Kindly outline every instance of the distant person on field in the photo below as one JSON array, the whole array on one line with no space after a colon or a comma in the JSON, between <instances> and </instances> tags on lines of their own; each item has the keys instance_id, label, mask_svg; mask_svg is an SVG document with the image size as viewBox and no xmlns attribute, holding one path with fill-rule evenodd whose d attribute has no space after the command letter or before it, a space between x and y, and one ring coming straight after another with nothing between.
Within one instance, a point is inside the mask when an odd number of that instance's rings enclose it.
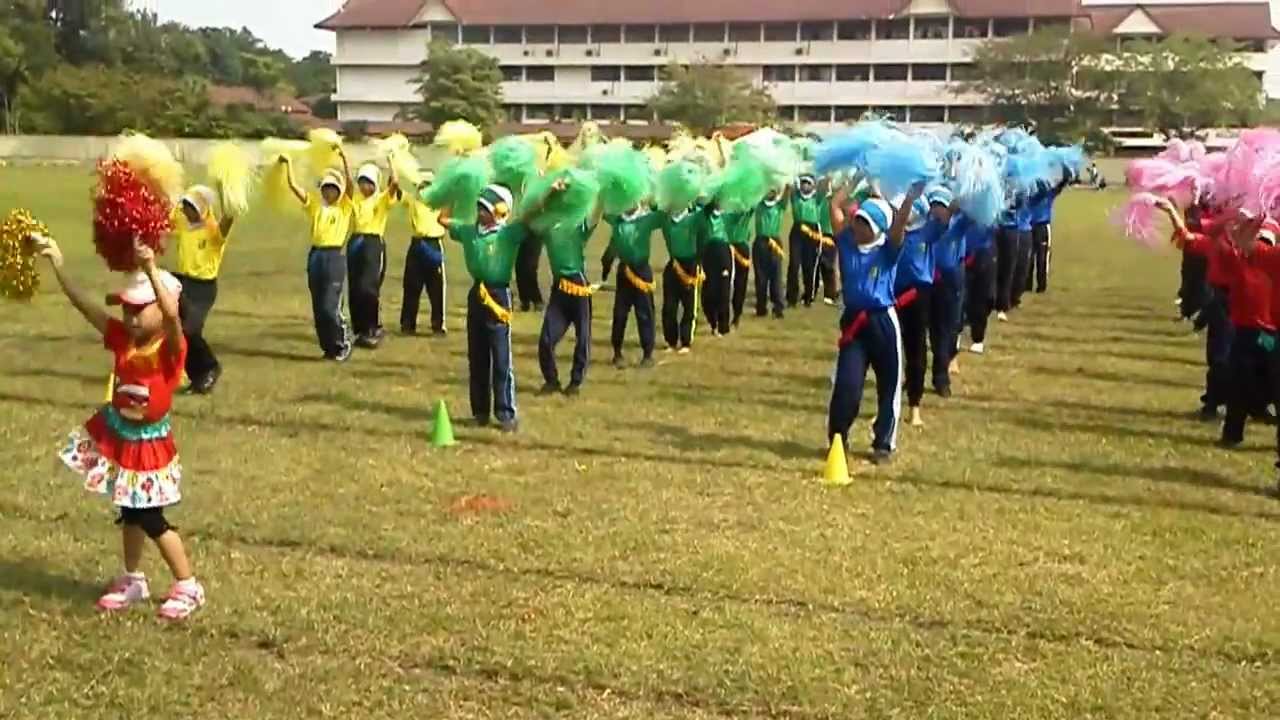
<instances>
[{"instance_id":1,"label":"distant person on field","mask_svg":"<svg viewBox=\"0 0 1280 720\"><path fill-rule=\"evenodd\" d=\"M409 209L412 235L406 256L403 283L403 296L400 326L402 334L416 335L420 301L425 288L431 307L431 328L434 335L441 336L446 334L445 315L446 285L445 252L443 245L446 230L440 220L440 212L421 201L421 193L431 186L434 174L427 171L417 192L405 193L405 201Z\"/></svg>"},{"instance_id":2,"label":"distant person on field","mask_svg":"<svg viewBox=\"0 0 1280 720\"><path fill-rule=\"evenodd\" d=\"M385 234L391 206L400 195L397 179L392 169L386 187L381 186L381 172L378 166L370 163L361 166L356 177L358 191L353 199L353 232L347 245L347 260L349 280L349 305L356 346L372 349L378 347L385 335L380 319L380 294L386 271L386 253Z\"/></svg>"},{"instance_id":3,"label":"distant person on field","mask_svg":"<svg viewBox=\"0 0 1280 720\"><path fill-rule=\"evenodd\" d=\"M604 262L604 277L607 277L615 259L619 265L611 328L611 340L614 367L621 369L627 364L622 350L629 316L634 311L642 354L639 366L643 368L653 367L656 341L655 316L655 280L650 258L652 236L662 223L662 215L641 205L619 215L606 215L603 220L613 228Z\"/></svg>"},{"instance_id":4,"label":"distant person on field","mask_svg":"<svg viewBox=\"0 0 1280 720\"><path fill-rule=\"evenodd\" d=\"M773 189L757 207L754 214L756 238L752 254L754 267L756 302L756 316L765 317L771 303L775 319L784 318L784 304L782 280L782 269L786 254L782 243L781 232L784 211L783 192Z\"/></svg>"},{"instance_id":5,"label":"distant person on field","mask_svg":"<svg viewBox=\"0 0 1280 720\"><path fill-rule=\"evenodd\" d=\"M203 335L204 326L217 298L218 285L217 281L227 242L235 218L223 208L220 220L215 213L215 206L219 205L218 193L206 186L194 186L185 192L174 211L173 223L176 246L175 276L184 287L179 299L179 311L188 348L185 369L189 382L186 392L204 395L212 392L222 373L221 365Z\"/></svg>"},{"instance_id":6,"label":"distant person on field","mask_svg":"<svg viewBox=\"0 0 1280 720\"><path fill-rule=\"evenodd\" d=\"M546 234L545 245L552 274L552 287L546 306L538 344L539 362L544 381L540 394L562 393L576 397L584 383L590 362L593 311L592 296L595 290L587 278L585 271L585 248L597 228L602 210L598 204L591 217L574 226L555 225ZM572 326L575 333L574 354L569 385L562 387L555 356L556 348L567 332ZM562 180L557 187L566 188L568 180Z\"/></svg>"}]
</instances>

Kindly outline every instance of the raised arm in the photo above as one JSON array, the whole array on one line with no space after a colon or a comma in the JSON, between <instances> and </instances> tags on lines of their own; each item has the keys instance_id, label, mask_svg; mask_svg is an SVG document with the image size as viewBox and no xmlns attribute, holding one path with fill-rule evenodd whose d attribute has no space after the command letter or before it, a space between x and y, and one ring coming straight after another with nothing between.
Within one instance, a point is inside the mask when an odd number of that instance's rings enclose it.
<instances>
[{"instance_id":1,"label":"raised arm","mask_svg":"<svg viewBox=\"0 0 1280 720\"><path fill-rule=\"evenodd\" d=\"M56 242L51 238L38 235L34 235L29 238L39 254L47 259L66 297L77 310L100 334L105 334L110 317L105 308L92 300L69 280L63 268L63 256Z\"/></svg>"},{"instance_id":2,"label":"raised arm","mask_svg":"<svg viewBox=\"0 0 1280 720\"><path fill-rule=\"evenodd\" d=\"M135 258L151 283L156 296L156 301L163 317L163 331L165 335L166 347L171 356L176 359L181 356L181 348L183 336L181 321L179 316L177 299L169 292L156 265L154 251L140 242L135 242Z\"/></svg>"},{"instance_id":3,"label":"raised arm","mask_svg":"<svg viewBox=\"0 0 1280 720\"><path fill-rule=\"evenodd\" d=\"M528 208L515 219L520 222L525 223L530 222L540 216L545 210L548 204L554 196L566 190L569 186L569 180L563 177L554 181L549 191L536 201L532 206Z\"/></svg>"},{"instance_id":4,"label":"raised arm","mask_svg":"<svg viewBox=\"0 0 1280 720\"><path fill-rule=\"evenodd\" d=\"M288 157L282 155L278 161L286 166L286 177L290 190L301 204L307 204L307 197L305 193L297 184L293 171L292 163Z\"/></svg>"},{"instance_id":5,"label":"raised arm","mask_svg":"<svg viewBox=\"0 0 1280 720\"><path fill-rule=\"evenodd\" d=\"M829 211L833 234L839 234L845 229L847 221L844 209L848 201L850 191L848 185L844 185L837 189L837 190L830 203Z\"/></svg>"},{"instance_id":6,"label":"raised arm","mask_svg":"<svg viewBox=\"0 0 1280 720\"><path fill-rule=\"evenodd\" d=\"M343 166L343 174L345 181L345 195L349 198L353 197L354 193L354 185L351 174L349 161L344 149L340 147L337 150Z\"/></svg>"},{"instance_id":7,"label":"raised arm","mask_svg":"<svg viewBox=\"0 0 1280 720\"><path fill-rule=\"evenodd\" d=\"M899 248L905 240L906 228L909 222L911 212L915 202L922 196L925 185L921 182L913 185L904 198L901 205L895 209L894 216L889 232L888 241Z\"/></svg>"}]
</instances>

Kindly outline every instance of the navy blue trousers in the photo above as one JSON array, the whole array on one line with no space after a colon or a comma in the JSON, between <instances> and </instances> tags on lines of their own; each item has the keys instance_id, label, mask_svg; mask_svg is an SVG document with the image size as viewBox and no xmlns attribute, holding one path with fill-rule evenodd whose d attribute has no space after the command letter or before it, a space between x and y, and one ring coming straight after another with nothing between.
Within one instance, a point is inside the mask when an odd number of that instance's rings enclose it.
<instances>
[{"instance_id":1,"label":"navy blue trousers","mask_svg":"<svg viewBox=\"0 0 1280 720\"><path fill-rule=\"evenodd\" d=\"M627 326L630 316L634 310L643 357L652 357L655 346L655 332L654 299L652 292L646 292L636 288L627 278L624 269L620 268L618 278L612 317L611 338L614 355L621 355ZM624 264L622 268L628 268L643 281L653 283L653 271L649 265L628 265Z\"/></svg>"},{"instance_id":2,"label":"navy blue trousers","mask_svg":"<svg viewBox=\"0 0 1280 720\"><path fill-rule=\"evenodd\" d=\"M965 286L965 269L962 263L958 267L941 270L933 288L929 333L932 356L932 384L937 391L950 387L949 365L955 354L961 328Z\"/></svg>"},{"instance_id":3,"label":"navy blue trousers","mask_svg":"<svg viewBox=\"0 0 1280 720\"><path fill-rule=\"evenodd\" d=\"M1275 357L1277 352L1268 352L1260 342L1265 331L1254 328L1242 328L1236 327L1229 352L1230 391L1227 400L1227 410L1222 429L1222 438L1225 442L1238 443L1243 442L1246 421L1250 414L1265 411L1267 404L1276 396L1277 378ZM1277 426L1277 443L1280 448L1280 425Z\"/></svg>"},{"instance_id":4,"label":"navy blue trousers","mask_svg":"<svg viewBox=\"0 0 1280 720\"><path fill-rule=\"evenodd\" d=\"M385 245L382 237L377 235L358 234L351 237L347 246L347 263L349 287L348 300L352 328L357 336L369 336L381 329L379 313L380 293L385 275L386 266Z\"/></svg>"},{"instance_id":5,"label":"navy blue trousers","mask_svg":"<svg viewBox=\"0 0 1280 720\"><path fill-rule=\"evenodd\" d=\"M898 310L905 369L905 383L909 405L918 408L923 398L928 357L928 339L932 306L933 283L921 283L905 288L901 288L896 291L899 296L910 289L916 290L916 296L913 302Z\"/></svg>"},{"instance_id":6,"label":"navy blue trousers","mask_svg":"<svg viewBox=\"0 0 1280 720\"><path fill-rule=\"evenodd\" d=\"M702 298L704 314L713 333L726 334L730 331L732 315L732 305L733 261L730 246L726 243L712 243L705 248L703 259L703 266L706 276Z\"/></svg>"},{"instance_id":7,"label":"navy blue trousers","mask_svg":"<svg viewBox=\"0 0 1280 720\"><path fill-rule=\"evenodd\" d=\"M1230 352L1235 331L1229 319L1227 289L1218 287L1210 287L1208 300L1205 304L1202 313L1206 321L1206 389L1201 398L1203 407L1215 409L1222 407L1228 402L1231 384Z\"/></svg>"},{"instance_id":8,"label":"navy blue trousers","mask_svg":"<svg viewBox=\"0 0 1280 720\"><path fill-rule=\"evenodd\" d=\"M571 378L571 384L577 386L583 384L590 359L592 305L590 296L580 297L566 293L559 288L559 278L553 282L550 298L546 306L538 347L540 369L547 384L559 385L559 377L555 354L556 347L571 325L574 329L576 338ZM581 285L588 285L586 277L580 274L569 278L571 282Z\"/></svg>"},{"instance_id":9,"label":"navy blue trousers","mask_svg":"<svg viewBox=\"0 0 1280 720\"><path fill-rule=\"evenodd\" d=\"M753 258L756 299L756 315L765 315L771 302L775 314L781 314L784 310L782 279L782 260L773 250L766 236L756 239L753 250Z\"/></svg>"},{"instance_id":10,"label":"navy blue trousers","mask_svg":"<svg viewBox=\"0 0 1280 720\"><path fill-rule=\"evenodd\" d=\"M833 387L829 406L828 437L841 436L847 445L850 430L859 413L868 366L875 372L878 398L878 412L873 428L874 434L873 449L887 451L895 450L900 413L903 371L903 357L900 326L894 308L871 310L866 324L852 342L838 351ZM841 329L849 325L859 313L847 307L841 319Z\"/></svg>"},{"instance_id":11,"label":"navy blue trousers","mask_svg":"<svg viewBox=\"0 0 1280 720\"><path fill-rule=\"evenodd\" d=\"M444 302L446 283L443 247L440 239L416 237L411 240L406 256L403 283L403 296L400 326L403 331L416 332L421 297L425 288L431 306L431 326L434 331L444 330Z\"/></svg>"},{"instance_id":12,"label":"navy blue trousers","mask_svg":"<svg viewBox=\"0 0 1280 720\"><path fill-rule=\"evenodd\" d=\"M308 256L307 268L308 282L311 297L315 330L321 350L328 356L337 356L344 350L347 342L345 322L341 314L341 301L346 272L346 260L340 247L327 248L312 248Z\"/></svg>"},{"instance_id":13,"label":"navy blue trousers","mask_svg":"<svg viewBox=\"0 0 1280 720\"><path fill-rule=\"evenodd\" d=\"M996 302L997 288L997 262L991 247L977 251L974 255L974 261L966 274L966 319L971 331L971 338L974 343L984 343L991 312Z\"/></svg>"},{"instance_id":14,"label":"navy blue trousers","mask_svg":"<svg viewBox=\"0 0 1280 720\"><path fill-rule=\"evenodd\" d=\"M669 348L691 347L692 343L695 319L695 307L697 300L697 286L685 286L673 268L673 264L678 262L687 276L695 276L698 272L698 264L693 261L683 261L671 259L663 272L663 297L662 320L664 339Z\"/></svg>"},{"instance_id":15,"label":"navy blue trousers","mask_svg":"<svg viewBox=\"0 0 1280 720\"><path fill-rule=\"evenodd\" d=\"M467 309L467 334L471 408L474 419L483 423L490 419L491 411L501 423L514 420L516 416L516 386L511 348L511 330L509 325L495 318L493 312L480 301L477 287L473 286L468 294ZM511 293L507 286L487 286L493 300L509 311L512 306Z\"/></svg>"}]
</instances>

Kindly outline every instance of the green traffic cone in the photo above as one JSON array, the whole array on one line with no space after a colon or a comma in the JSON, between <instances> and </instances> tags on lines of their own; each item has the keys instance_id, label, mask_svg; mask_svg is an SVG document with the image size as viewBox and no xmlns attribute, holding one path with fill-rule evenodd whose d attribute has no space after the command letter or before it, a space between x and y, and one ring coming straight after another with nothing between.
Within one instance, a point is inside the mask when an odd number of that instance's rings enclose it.
<instances>
[{"instance_id":1,"label":"green traffic cone","mask_svg":"<svg viewBox=\"0 0 1280 720\"><path fill-rule=\"evenodd\" d=\"M452 446L457 444L449 415L444 400L439 400L434 417L434 425L431 440L433 447L440 448Z\"/></svg>"}]
</instances>

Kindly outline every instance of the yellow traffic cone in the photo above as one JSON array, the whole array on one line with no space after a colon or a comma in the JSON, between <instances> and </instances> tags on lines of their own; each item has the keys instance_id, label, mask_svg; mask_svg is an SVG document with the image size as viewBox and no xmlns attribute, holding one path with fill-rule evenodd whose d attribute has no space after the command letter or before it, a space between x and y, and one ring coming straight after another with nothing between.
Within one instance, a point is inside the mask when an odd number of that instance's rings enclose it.
<instances>
[{"instance_id":1,"label":"yellow traffic cone","mask_svg":"<svg viewBox=\"0 0 1280 720\"><path fill-rule=\"evenodd\" d=\"M852 483L849 471L842 437L838 434L833 436L822 479L824 485L835 487L845 486Z\"/></svg>"}]
</instances>

